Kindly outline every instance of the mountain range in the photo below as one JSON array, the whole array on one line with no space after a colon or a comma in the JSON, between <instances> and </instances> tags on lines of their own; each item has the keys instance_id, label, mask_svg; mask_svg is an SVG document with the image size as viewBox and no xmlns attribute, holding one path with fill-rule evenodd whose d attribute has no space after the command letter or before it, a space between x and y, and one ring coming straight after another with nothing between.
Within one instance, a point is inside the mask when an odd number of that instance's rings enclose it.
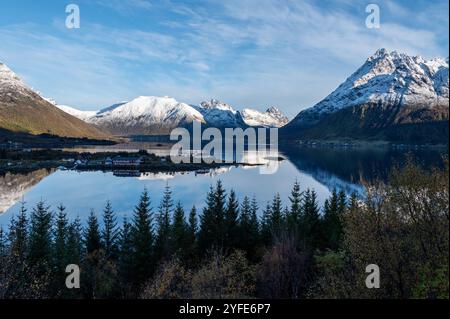
<instances>
[{"instance_id":1,"label":"mountain range","mask_svg":"<svg viewBox=\"0 0 450 319\"><path fill-rule=\"evenodd\" d=\"M45 133L62 136L98 138L107 138L112 136L149 135L166 135L175 127L188 127L194 120L203 123L204 127L243 127L279 127L281 140L364 140L415 143L448 143L449 95L449 60L437 58L428 60L421 57L380 49L330 94L314 106L303 110L291 122L274 106L263 112L248 108L238 111L228 104L215 99L195 105L180 102L170 97L140 96L130 101L118 103L97 111L82 111L72 107L58 104L50 99L45 99L26 85L20 78L5 65L0 63L0 131L40 134Z\"/></svg>"},{"instance_id":2,"label":"mountain range","mask_svg":"<svg viewBox=\"0 0 450 319\"><path fill-rule=\"evenodd\" d=\"M203 102L198 105L191 105L180 102L170 97L140 96L129 102L121 102L97 111L83 111L67 106L55 104L60 109L113 135L139 135L168 134L175 127L188 127L194 120L202 123L205 127L232 128L253 126L258 127L281 127L289 121L277 108L271 107L265 112L261 112L251 109L244 109L241 113L228 104L213 99L209 102Z\"/></svg>"},{"instance_id":3,"label":"mountain range","mask_svg":"<svg viewBox=\"0 0 450 319\"><path fill-rule=\"evenodd\" d=\"M400 142L437 143L448 142L449 96L449 79L448 58L444 60L439 58L427 60L419 56L411 56L394 51L390 52L384 49L380 49L334 91L316 105L301 112L287 125L281 129L280 135L288 139L298 139L302 140L315 139L327 140L336 139L382 140Z\"/></svg>"}]
</instances>

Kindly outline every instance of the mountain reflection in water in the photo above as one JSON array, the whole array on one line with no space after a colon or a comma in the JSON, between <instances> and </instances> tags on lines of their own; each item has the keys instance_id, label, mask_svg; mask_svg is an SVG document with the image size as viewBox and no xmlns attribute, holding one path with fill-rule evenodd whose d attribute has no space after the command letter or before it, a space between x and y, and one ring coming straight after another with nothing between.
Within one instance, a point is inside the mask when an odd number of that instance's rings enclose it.
<instances>
[{"instance_id":1,"label":"mountain reflection in water","mask_svg":"<svg viewBox=\"0 0 450 319\"><path fill-rule=\"evenodd\" d=\"M7 225L12 215L18 212L22 198L26 201L29 210L41 199L54 208L60 203L66 204L69 217L73 218L77 215L84 219L92 208L99 215L106 201L110 200L119 216L129 216L143 189L147 188L151 195L153 208L158 206L164 186L168 184L172 188L176 202L180 200L187 210L194 204L199 208L203 207L210 185L221 179L227 190L234 189L241 200L246 195L250 197L255 196L261 210L275 193L279 192L285 204L288 204L290 191L296 179L300 182L302 189L311 188L317 192L319 203L323 203L333 188L344 191L348 194L355 192L362 195L365 183L372 183L378 180L386 181L392 168L403 165L408 157L427 168L442 165L442 154L448 154L448 150L418 150L408 151L385 148L357 149L296 148L280 150L285 160L275 163L279 166L274 174L261 174L260 166L230 166L214 169L204 169L191 172L155 172L141 173L137 171L90 172L38 170L27 174L7 174L0 177L0 225ZM275 159L266 159L267 165L274 165Z\"/></svg>"}]
</instances>

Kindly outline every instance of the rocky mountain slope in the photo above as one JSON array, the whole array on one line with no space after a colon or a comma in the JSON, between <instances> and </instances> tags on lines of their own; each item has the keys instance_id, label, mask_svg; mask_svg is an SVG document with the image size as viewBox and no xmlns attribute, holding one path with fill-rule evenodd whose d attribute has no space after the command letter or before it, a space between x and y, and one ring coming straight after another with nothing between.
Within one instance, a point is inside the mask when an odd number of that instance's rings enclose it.
<instances>
[{"instance_id":1,"label":"rocky mountain slope","mask_svg":"<svg viewBox=\"0 0 450 319\"><path fill-rule=\"evenodd\" d=\"M278 108L274 107L270 107L265 112L261 112L256 110L247 108L242 110L242 116L246 124L250 126L273 127L279 128L287 124L289 120Z\"/></svg>"},{"instance_id":2,"label":"rocky mountain slope","mask_svg":"<svg viewBox=\"0 0 450 319\"><path fill-rule=\"evenodd\" d=\"M331 139L335 138L370 139L412 142L444 142L448 140L449 92L448 59L435 59L427 60L419 56L409 56L395 51L389 52L384 49L380 49L372 56L353 74L333 92L323 100L314 106L299 113L281 132L284 137L304 139Z\"/></svg>"},{"instance_id":3,"label":"rocky mountain slope","mask_svg":"<svg viewBox=\"0 0 450 319\"><path fill-rule=\"evenodd\" d=\"M62 111L46 100L30 88L12 71L4 64L0 63L0 128L9 131L27 133L35 135L44 133L61 136L70 137L83 137L99 139L107 138L108 136L95 127L67 113Z\"/></svg>"},{"instance_id":4,"label":"rocky mountain slope","mask_svg":"<svg viewBox=\"0 0 450 319\"><path fill-rule=\"evenodd\" d=\"M210 102L203 102L198 106L196 108L203 116L207 125L207 126L220 128L225 127L232 128L241 127L245 127L247 126L240 112L233 109L233 107L228 104L219 101L213 98Z\"/></svg>"}]
</instances>

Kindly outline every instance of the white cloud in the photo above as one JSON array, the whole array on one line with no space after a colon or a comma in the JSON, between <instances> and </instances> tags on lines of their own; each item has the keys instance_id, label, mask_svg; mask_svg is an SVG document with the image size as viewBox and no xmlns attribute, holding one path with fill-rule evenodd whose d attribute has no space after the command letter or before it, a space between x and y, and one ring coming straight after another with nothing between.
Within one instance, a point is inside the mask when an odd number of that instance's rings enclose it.
<instances>
[{"instance_id":1,"label":"white cloud","mask_svg":"<svg viewBox=\"0 0 450 319\"><path fill-rule=\"evenodd\" d=\"M416 13L417 23L411 25L410 20L403 18L413 15L414 8L396 7L394 2L380 1L380 5L388 10L383 14L381 29L375 30L365 28L365 6L345 0L341 9L317 7L318 1L264 0L229 0L220 2L208 0L187 6L176 1L151 2L142 0L124 1L99 1L104 5L108 5L119 12L128 13L132 10L157 10L164 6L182 18L175 20L162 17L156 22L166 28L146 30L110 27L87 21L79 32L69 32L63 28L51 36L35 25L9 26L0 28L0 57L26 77L38 89L64 103L78 107L95 108L140 95L169 95L193 104L214 96L240 107L250 106L263 109L270 105L277 105L291 116L322 99L380 47L430 57L443 54L442 41L448 48L448 36L441 35L442 26L435 27L433 22L425 21L427 17L448 26L448 18L443 18L442 5Z\"/></svg>"}]
</instances>

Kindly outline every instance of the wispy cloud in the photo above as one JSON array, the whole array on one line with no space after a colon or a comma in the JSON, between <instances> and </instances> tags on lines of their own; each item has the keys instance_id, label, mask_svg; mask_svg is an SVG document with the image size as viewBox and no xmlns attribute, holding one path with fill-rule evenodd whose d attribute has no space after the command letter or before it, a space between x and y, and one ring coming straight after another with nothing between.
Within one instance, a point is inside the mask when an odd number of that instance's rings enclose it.
<instances>
[{"instance_id":1,"label":"wispy cloud","mask_svg":"<svg viewBox=\"0 0 450 319\"><path fill-rule=\"evenodd\" d=\"M131 13L137 10L151 10L153 7L151 0L94 0L95 3L101 6L109 8L114 10L122 14L126 14Z\"/></svg>"},{"instance_id":2,"label":"wispy cloud","mask_svg":"<svg viewBox=\"0 0 450 319\"><path fill-rule=\"evenodd\" d=\"M82 29L74 32L63 28L64 21L59 17L50 31L35 24L20 24L4 26L0 29L0 57L27 78L30 83L63 103L85 108L95 108L139 95L170 95L190 103L197 103L204 99L216 97L240 107L250 106L262 109L270 105L278 105L292 117L301 109L312 105L324 97L380 47L431 57L444 55L448 49L448 35L442 33L442 28L448 28L448 18L445 13L449 3L436 0L435 6L416 6L402 0L395 1L379 0L383 21L380 29L366 29L365 24L365 5L359 2L343 0L337 6L335 1L249 0L231 0L223 1L203 0L194 3L180 0L146 1L142 0L123 1L97 0L97 5L106 6L124 15L123 21L109 20L96 21L92 16L83 21ZM83 5L82 18L88 16ZM126 17L131 12L134 17Z\"/></svg>"}]
</instances>

